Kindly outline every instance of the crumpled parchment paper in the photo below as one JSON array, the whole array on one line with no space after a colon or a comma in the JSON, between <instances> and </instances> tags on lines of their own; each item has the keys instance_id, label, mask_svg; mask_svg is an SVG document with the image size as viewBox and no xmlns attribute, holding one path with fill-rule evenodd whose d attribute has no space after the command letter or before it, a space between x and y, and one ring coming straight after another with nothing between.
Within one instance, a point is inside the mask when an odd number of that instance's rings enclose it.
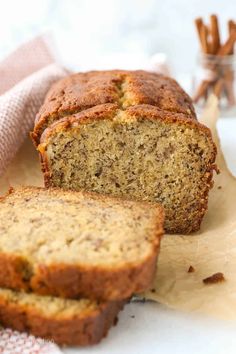
<instances>
[{"instance_id":1,"label":"crumpled parchment paper","mask_svg":"<svg viewBox=\"0 0 236 354\"><path fill-rule=\"evenodd\" d=\"M151 291L145 294L145 298L155 300L175 309L194 312L200 312L222 318L236 319L236 180L228 170L220 148L216 131L216 123L218 115L217 100L212 96L202 117L201 121L211 128L215 141L218 146L217 164L222 173L214 177L215 182L214 187L210 192L209 209L202 224L201 231L192 235L165 235L163 239L158 264L158 271L153 288L155 292ZM29 185L44 185L37 154L31 142L27 139L3 177L0 180L0 193L6 192L10 186ZM205 285L201 280L217 272L224 272L225 282L209 285ZM195 272L188 274L188 269L191 264L195 268Z\"/></svg>"},{"instance_id":2,"label":"crumpled parchment paper","mask_svg":"<svg viewBox=\"0 0 236 354\"><path fill-rule=\"evenodd\" d=\"M168 306L174 309L202 313L225 319L236 319L236 178L231 174L226 165L220 146L216 130L216 123L218 116L217 101L213 95L209 101L200 121L209 127L212 131L218 151L216 162L221 174L214 176L214 186L210 193L208 211L202 223L201 230L193 235L186 236L182 235L165 235L162 241L161 250L158 262L158 269L153 289L145 294L145 298L155 300ZM223 282L207 285L203 283L203 279L212 275L218 272L222 272L226 280ZM195 268L195 272L188 274L188 269L191 264Z\"/></svg>"},{"instance_id":3,"label":"crumpled parchment paper","mask_svg":"<svg viewBox=\"0 0 236 354\"><path fill-rule=\"evenodd\" d=\"M32 142L29 137L25 141L15 157L12 162L8 167L4 175L0 179L0 195L6 193L10 187L15 187L23 185L27 185L42 186L44 185L43 181L43 177L40 166L38 154Z\"/></svg>"}]
</instances>

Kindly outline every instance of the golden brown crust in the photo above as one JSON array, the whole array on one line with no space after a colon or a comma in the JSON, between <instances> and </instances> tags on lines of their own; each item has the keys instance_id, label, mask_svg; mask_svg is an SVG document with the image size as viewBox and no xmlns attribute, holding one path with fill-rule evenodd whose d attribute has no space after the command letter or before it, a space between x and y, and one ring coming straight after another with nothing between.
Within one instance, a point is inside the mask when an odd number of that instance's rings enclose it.
<instances>
[{"instance_id":1,"label":"golden brown crust","mask_svg":"<svg viewBox=\"0 0 236 354\"><path fill-rule=\"evenodd\" d=\"M100 267L73 266L62 264L57 264L49 266L41 265L32 272L32 268L27 260L18 256L9 256L0 252L0 286L17 290L23 289L28 292L32 291L41 295L49 295L58 296L66 298L77 298L82 296L92 299L107 300L111 301L124 299L136 292L142 292L150 287L156 271L157 255L159 248L158 246L147 259L142 263L136 266L124 267L117 269L103 269Z\"/></svg>"},{"instance_id":2,"label":"golden brown crust","mask_svg":"<svg viewBox=\"0 0 236 354\"><path fill-rule=\"evenodd\" d=\"M48 139L51 134L55 134L55 132L60 131L64 131L71 128L71 126L77 126L84 123L88 123L95 120L104 119L113 119L119 110L119 106L116 104L102 104L83 111L78 113L67 116L53 123L47 128L43 132L40 139L40 143L44 143ZM40 145L38 148L40 149Z\"/></svg>"},{"instance_id":3,"label":"golden brown crust","mask_svg":"<svg viewBox=\"0 0 236 354\"><path fill-rule=\"evenodd\" d=\"M28 292L32 291L42 295L50 295L59 296L67 298L77 298L83 296L91 299L108 300L112 301L119 300L130 297L134 292L142 292L151 286L156 270L157 257L159 252L161 238L163 234L164 211L161 207L155 204L157 212L156 225L156 233L152 246L152 250L148 256L141 262L137 260L137 263L113 268L99 266L79 264L75 265L63 264L51 264L53 265L40 264L37 268L25 257L17 255L0 252L0 287L18 290L22 289ZM64 191L63 190L54 188L46 192L51 193L66 194L75 196L80 193L102 200L112 199L103 195L97 195L96 193ZM17 191L18 195L26 190L39 191L44 188L31 187L27 187ZM143 207L147 208L153 203L147 203L143 202ZM1 198L2 202L6 198L8 194ZM116 202L120 198L111 198Z\"/></svg>"},{"instance_id":4,"label":"golden brown crust","mask_svg":"<svg viewBox=\"0 0 236 354\"><path fill-rule=\"evenodd\" d=\"M175 80L158 74L141 71L128 71L115 70L111 71L95 71L84 73L75 74L61 80L53 86L46 97L45 101L37 116L34 130L31 135L34 142L37 145L43 130L53 122L61 118L87 109L99 105L109 103L117 104L122 109L132 106L143 104L149 104L164 110L176 113L183 113L187 117L196 118L193 106L189 97L182 89Z\"/></svg>"},{"instance_id":5,"label":"golden brown crust","mask_svg":"<svg viewBox=\"0 0 236 354\"><path fill-rule=\"evenodd\" d=\"M123 308L125 301L117 302L113 302L102 304L95 310L90 312L89 315L83 316L73 315L69 317L57 317L46 315L26 304L24 305L11 302L0 294L0 323L5 327L9 327L15 330L22 332L26 331L34 335L45 339L54 341L61 345L76 345L83 346L97 343L104 337L105 337L110 327L116 324L118 312Z\"/></svg>"},{"instance_id":6,"label":"golden brown crust","mask_svg":"<svg viewBox=\"0 0 236 354\"><path fill-rule=\"evenodd\" d=\"M103 104L91 108L86 110L60 119L49 126L43 133L40 140L40 144L46 142L49 137L59 131L65 131L68 129L97 120L102 119L112 119L116 116L119 111L119 106L115 104ZM147 119L160 120L170 123L183 124L190 127L203 131L212 140L212 144L214 145L210 129L196 120L191 119L191 117L186 118L184 114L180 113L176 113L165 111L151 105L147 104L138 105L127 108L125 112L127 119L134 117L138 119L143 118ZM216 153L216 146L215 151Z\"/></svg>"}]
</instances>

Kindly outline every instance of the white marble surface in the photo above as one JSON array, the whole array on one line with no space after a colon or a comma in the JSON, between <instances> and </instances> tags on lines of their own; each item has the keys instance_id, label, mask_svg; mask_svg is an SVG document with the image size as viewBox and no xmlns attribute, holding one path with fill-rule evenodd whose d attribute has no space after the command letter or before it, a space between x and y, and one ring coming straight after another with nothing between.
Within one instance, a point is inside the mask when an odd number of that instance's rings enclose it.
<instances>
[{"instance_id":1,"label":"white marble surface","mask_svg":"<svg viewBox=\"0 0 236 354\"><path fill-rule=\"evenodd\" d=\"M108 336L98 345L85 348L78 348L63 350L67 354L166 354L236 354L236 339L235 335L236 325L234 324L211 319L199 316L195 316L174 311L155 303L148 302L146 303L134 303L127 305L122 313L120 314L117 326L112 328Z\"/></svg>"}]
</instances>

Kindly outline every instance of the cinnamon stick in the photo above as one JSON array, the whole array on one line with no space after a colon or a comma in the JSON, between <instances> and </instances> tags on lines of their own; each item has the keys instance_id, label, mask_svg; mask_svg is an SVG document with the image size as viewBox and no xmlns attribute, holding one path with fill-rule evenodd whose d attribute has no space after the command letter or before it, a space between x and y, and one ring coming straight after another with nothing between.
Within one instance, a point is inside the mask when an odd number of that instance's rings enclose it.
<instances>
[{"instance_id":1,"label":"cinnamon stick","mask_svg":"<svg viewBox=\"0 0 236 354\"><path fill-rule=\"evenodd\" d=\"M202 18L197 18L195 21L196 28L197 30L200 43L202 50L205 53L209 53L208 33L209 31L207 27L203 22Z\"/></svg>"},{"instance_id":2,"label":"cinnamon stick","mask_svg":"<svg viewBox=\"0 0 236 354\"><path fill-rule=\"evenodd\" d=\"M213 74L209 79L205 78L199 86L196 93L193 98L196 103L200 98L207 99L208 93L212 91L219 99L225 93L229 106L236 103L234 91L234 73L231 62L222 62L222 57L234 54L234 45L236 41L236 23L232 20L228 20L228 27L229 37L222 46L221 43L218 19L214 14L210 16L210 24L209 28L204 24L202 18L197 18L195 22L202 51L205 54L210 54L215 56L203 63L204 67Z\"/></svg>"},{"instance_id":3,"label":"cinnamon stick","mask_svg":"<svg viewBox=\"0 0 236 354\"><path fill-rule=\"evenodd\" d=\"M229 35L230 35L232 31L236 30L236 24L232 19L228 21L228 29Z\"/></svg>"},{"instance_id":4,"label":"cinnamon stick","mask_svg":"<svg viewBox=\"0 0 236 354\"><path fill-rule=\"evenodd\" d=\"M236 31L231 31L230 35L228 39L225 43L225 44L220 47L217 53L217 55L221 56L228 55L232 52L233 52L234 46L236 39Z\"/></svg>"},{"instance_id":5,"label":"cinnamon stick","mask_svg":"<svg viewBox=\"0 0 236 354\"><path fill-rule=\"evenodd\" d=\"M198 88L197 92L196 93L193 98L193 102L198 102L201 97L207 96L207 92L209 84L209 81L205 80L204 79Z\"/></svg>"},{"instance_id":6,"label":"cinnamon stick","mask_svg":"<svg viewBox=\"0 0 236 354\"><path fill-rule=\"evenodd\" d=\"M220 36L219 32L218 19L216 15L211 15L210 18L211 26L212 44L212 54L216 54L220 47Z\"/></svg>"},{"instance_id":7,"label":"cinnamon stick","mask_svg":"<svg viewBox=\"0 0 236 354\"><path fill-rule=\"evenodd\" d=\"M213 93L218 97L216 98L220 98L222 90L223 90L224 86L224 80L225 79L221 78L217 80L213 88Z\"/></svg>"},{"instance_id":8,"label":"cinnamon stick","mask_svg":"<svg viewBox=\"0 0 236 354\"><path fill-rule=\"evenodd\" d=\"M228 23L228 28L229 36L231 35L233 31L236 31L236 24L233 20L229 20ZM233 50L229 53L232 54L233 54L234 50Z\"/></svg>"},{"instance_id":9,"label":"cinnamon stick","mask_svg":"<svg viewBox=\"0 0 236 354\"><path fill-rule=\"evenodd\" d=\"M228 68L229 69L225 72L224 77L225 77L224 88L225 89L228 100L228 102L229 106L233 106L236 102L235 101L234 84L234 73L232 69Z\"/></svg>"},{"instance_id":10,"label":"cinnamon stick","mask_svg":"<svg viewBox=\"0 0 236 354\"><path fill-rule=\"evenodd\" d=\"M207 54L210 54L210 46L209 46L207 33L208 31L207 26L203 24L201 28L201 33L200 31L202 45L203 49L203 52Z\"/></svg>"},{"instance_id":11,"label":"cinnamon stick","mask_svg":"<svg viewBox=\"0 0 236 354\"><path fill-rule=\"evenodd\" d=\"M202 48L203 51L202 37L201 34L203 23L203 22L202 18L196 18L195 21L196 28L198 33L198 37L200 42L200 45Z\"/></svg>"},{"instance_id":12,"label":"cinnamon stick","mask_svg":"<svg viewBox=\"0 0 236 354\"><path fill-rule=\"evenodd\" d=\"M226 93L228 101L229 106L231 106L235 105L236 101L235 100L235 95L234 90L233 83L232 81L228 81L226 79L224 83L225 87L224 86Z\"/></svg>"}]
</instances>

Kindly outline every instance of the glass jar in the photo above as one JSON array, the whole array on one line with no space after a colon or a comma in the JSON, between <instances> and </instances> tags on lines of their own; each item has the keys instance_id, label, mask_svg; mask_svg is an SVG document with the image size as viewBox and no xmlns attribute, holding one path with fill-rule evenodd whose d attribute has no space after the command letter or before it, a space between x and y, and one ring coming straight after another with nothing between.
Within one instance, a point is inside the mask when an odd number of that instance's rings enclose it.
<instances>
[{"instance_id":1,"label":"glass jar","mask_svg":"<svg viewBox=\"0 0 236 354\"><path fill-rule=\"evenodd\" d=\"M219 100L219 107L221 111L225 114L230 115L236 115L236 109L236 55L229 55L221 56L205 54L201 54L198 58L197 68L193 78L192 93L193 100L197 107L198 108L202 108L211 94L215 94Z\"/></svg>"}]
</instances>

